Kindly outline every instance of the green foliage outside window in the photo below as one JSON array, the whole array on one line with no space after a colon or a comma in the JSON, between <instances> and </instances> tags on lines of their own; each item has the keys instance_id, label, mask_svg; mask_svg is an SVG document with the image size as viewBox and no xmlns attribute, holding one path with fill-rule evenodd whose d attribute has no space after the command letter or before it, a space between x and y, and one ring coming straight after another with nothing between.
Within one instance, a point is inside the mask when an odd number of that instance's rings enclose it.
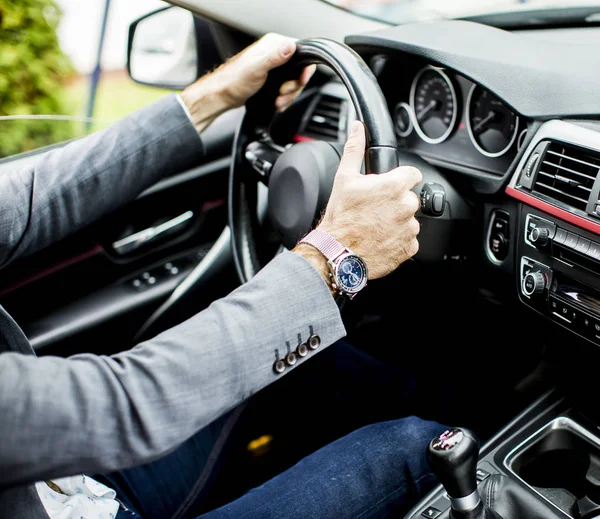
<instances>
[{"instance_id":1,"label":"green foliage outside window","mask_svg":"<svg viewBox=\"0 0 600 519\"><path fill-rule=\"evenodd\" d=\"M70 105L64 91L64 82L75 72L69 59L60 49L56 31L60 20L61 12L54 0L0 0L0 116L51 114L68 114ZM65 140L76 135L76 126L72 121L30 120L0 121L0 157L6 156Z\"/></svg>"}]
</instances>

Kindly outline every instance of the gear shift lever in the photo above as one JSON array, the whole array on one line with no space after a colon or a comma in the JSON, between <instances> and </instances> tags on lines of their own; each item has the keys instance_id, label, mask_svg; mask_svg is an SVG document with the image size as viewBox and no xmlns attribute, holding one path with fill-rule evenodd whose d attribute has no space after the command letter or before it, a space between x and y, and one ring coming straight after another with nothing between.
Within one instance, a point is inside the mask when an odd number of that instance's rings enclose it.
<instances>
[{"instance_id":1,"label":"gear shift lever","mask_svg":"<svg viewBox=\"0 0 600 519\"><path fill-rule=\"evenodd\" d=\"M429 465L444 487L450 499L454 517L471 517L471 512L481 506L481 501L477 489L476 473L479 451L479 441L472 432L466 429L453 428L446 431L433 439L428 448L427 457Z\"/></svg>"},{"instance_id":2,"label":"gear shift lever","mask_svg":"<svg viewBox=\"0 0 600 519\"><path fill-rule=\"evenodd\" d=\"M432 470L443 485L451 501L450 519L523 519L559 519L556 511L531 494L528 490L508 477L498 474L493 474L481 483L481 499L478 491L476 474L479 451L479 443L475 435L467 429L452 428L434 438L428 446L427 459Z\"/></svg>"}]
</instances>

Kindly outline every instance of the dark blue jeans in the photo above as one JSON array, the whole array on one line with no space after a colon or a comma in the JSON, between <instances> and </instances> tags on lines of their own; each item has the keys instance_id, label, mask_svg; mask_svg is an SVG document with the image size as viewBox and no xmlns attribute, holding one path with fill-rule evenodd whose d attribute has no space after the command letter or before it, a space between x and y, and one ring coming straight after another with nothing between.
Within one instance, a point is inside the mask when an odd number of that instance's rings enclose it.
<instances>
[{"instance_id":1,"label":"dark blue jeans","mask_svg":"<svg viewBox=\"0 0 600 519\"><path fill-rule=\"evenodd\" d=\"M279 474L217 507L210 506L210 494L216 485L228 485L229 476L220 474L221 462L247 411L240 407L209 425L168 456L147 465L99 477L101 481L115 489L122 504L117 519L248 518L269 518L312 517L325 518L402 516L436 482L424 460L428 441L445 428L436 422L422 420L413 416L388 421L389 416L408 416L419 401L416 381L409 375L375 360L341 340L313 360L272 386L276 390L262 395L261 408L274 409L283 416L288 413L291 418L287 428L298 430L308 421L310 426L301 432L300 437L306 437L326 420L328 430L334 429L336 439L312 452L318 444L309 444L310 453ZM292 391L303 392L308 389L316 397L299 400L305 404L288 410L281 408L281 395L288 395ZM293 438L292 445L298 444L298 438Z\"/></svg>"}]
</instances>

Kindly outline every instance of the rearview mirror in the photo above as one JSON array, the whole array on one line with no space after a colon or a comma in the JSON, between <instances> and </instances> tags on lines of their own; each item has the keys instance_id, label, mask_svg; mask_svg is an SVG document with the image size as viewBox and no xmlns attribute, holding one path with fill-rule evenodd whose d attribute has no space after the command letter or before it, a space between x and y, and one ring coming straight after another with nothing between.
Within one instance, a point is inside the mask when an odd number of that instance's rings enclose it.
<instances>
[{"instance_id":1,"label":"rearview mirror","mask_svg":"<svg viewBox=\"0 0 600 519\"><path fill-rule=\"evenodd\" d=\"M173 89L182 89L196 80L200 75L195 20L192 13L179 7L168 7L144 16L131 24L129 32L127 69L131 78L138 83L158 87Z\"/></svg>"}]
</instances>

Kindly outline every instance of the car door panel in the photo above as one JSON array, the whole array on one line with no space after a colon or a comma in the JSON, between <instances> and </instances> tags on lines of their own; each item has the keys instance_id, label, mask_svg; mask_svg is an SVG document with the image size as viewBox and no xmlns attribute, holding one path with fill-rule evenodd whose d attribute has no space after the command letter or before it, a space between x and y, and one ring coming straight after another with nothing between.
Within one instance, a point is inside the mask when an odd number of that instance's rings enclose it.
<instances>
[{"instance_id":1,"label":"car door panel","mask_svg":"<svg viewBox=\"0 0 600 519\"><path fill-rule=\"evenodd\" d=\"M202 164L164 179L148 189L132 202L85 229L29 257L20 259L0 272L0 301L22 326L39 354L71 354L81 352L112 353L128 347L139 329L159 306L164 303L206 255L227 225L226 197L231 144L241 113L238 109L216 120L203 136L206 154ZM169 312L169 323L174 324L206 306L215 298L223 295L238 283L225 250L217 264L220 268L206 269L201 291L197 291L192 301L186 300L185 309ZM0 174L12 168L20 168L37 159L39 152L0 162ZM114 245L133 236L133 245L116 250ZM149 229L160 230L153 237Z\"/></svg>"}]
</instances>

